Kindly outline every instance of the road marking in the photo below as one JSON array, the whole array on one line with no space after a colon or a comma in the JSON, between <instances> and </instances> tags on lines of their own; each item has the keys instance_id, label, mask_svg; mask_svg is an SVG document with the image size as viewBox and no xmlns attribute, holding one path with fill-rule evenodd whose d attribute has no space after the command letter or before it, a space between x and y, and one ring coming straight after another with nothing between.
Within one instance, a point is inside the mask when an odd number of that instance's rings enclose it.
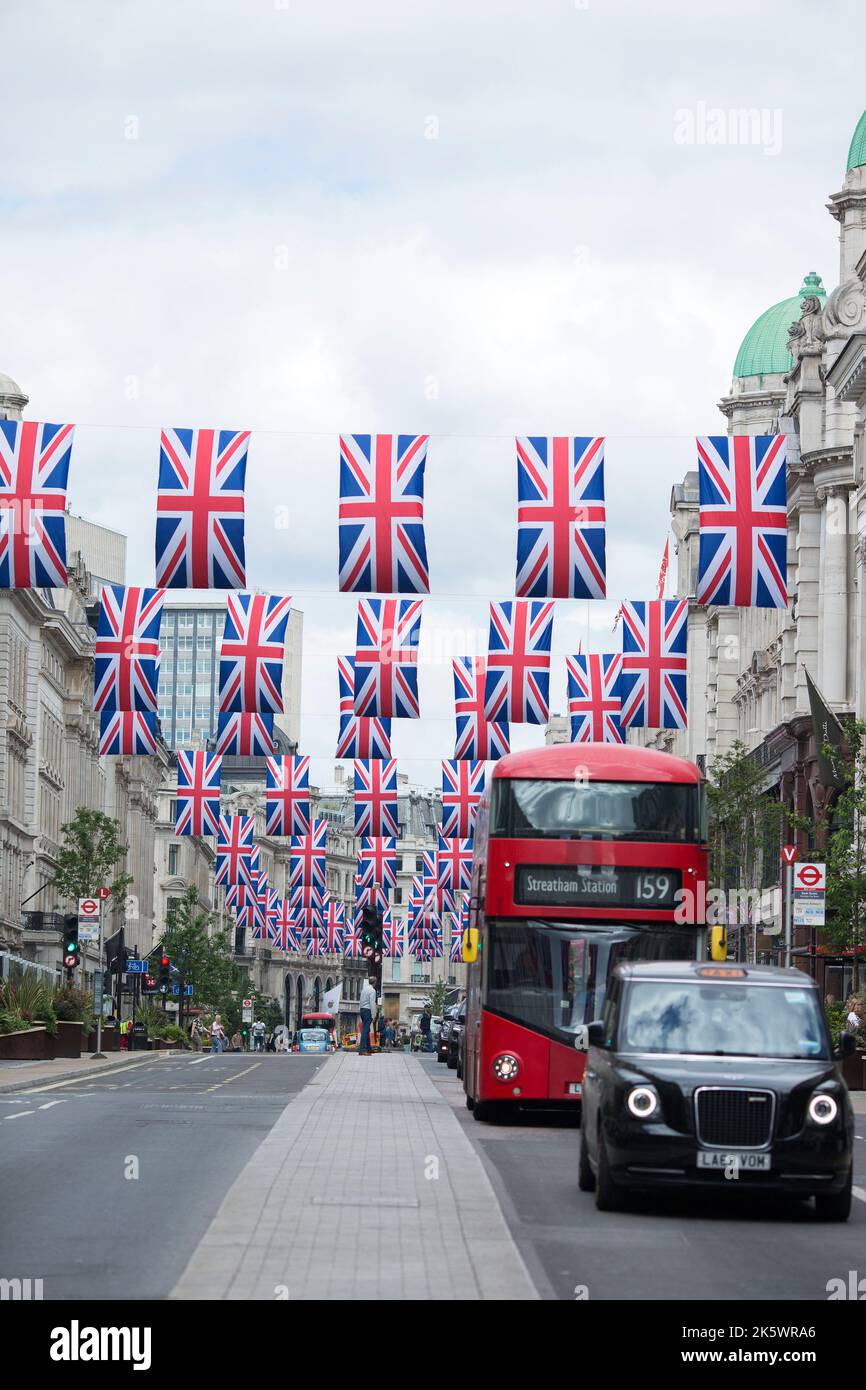
<instances>
[{"instance_id":1,"label":"road marking","mask_svg":"<svg viewBox=\"0 0 866 1390\"><path fill-rule=\"evenodd\" d=\"M197 1058L189 1063L191 1065L195 1065L205 1061L212 1060L211 1056L204 1056Z\"/></svg>"},{"instance_id":2,"label":"road marking","mask_svg":"<svg viewBox=\"0 0 866 1390\"><path fill-rule=\"evenodd\" d=\"M66 1098L54 1100L44 1103L38 1107L40 1110L44 1110L66 1102Z\"/></svg>"},{"instance_id":3,"label":"road marking","mask_svg":"<svg viewBox=\"0 0 866 1390\"><path fill-rule=\"evenodd\" d=\"M852 1190L853 1195L859 1200L866 1203L866 1189L853 1185Z\"/></svg>"},{"instance_id":4,"label":"road marking","mask_svg":"<svg viewBox=\"0 0 866 1390\"><path fill-rule=\"evenodd\" d=\"M261 1062L256 1062L251 1066L239 1072L232 1074L225 1080L207 1088L208 1091L212 1091L221 1087L261 1066Z\"/></svg>"},{"instance_id":5,"label":"road marking","mask_svg":"<svg viewBox=\"0 0 866 1390\"><path fill-rule=\"evenodd\" d=\"M27 1115L31 1115L37 1112L33 1110L25 1110L23 1111L19 1111L13 1114L6 1116L9 1120Z\"/></svg>"},{"instance_id":6,"label":"road marking","mask_svg":"<svg viewBox=\"0 0 866 1390\"><path fill-rule=\"evenodd\" d=\"M103 1079L97 1075L87 1078L81 1077L71 1078L67 1080L50 1083L37 1087L27 1088L27 1094L33 1095L47 1091L73 1085L89 1084L94 1081ZM144 1066L155 1064L149 1059L143 1062L132 1064L125 1064L124 1070L137 1070ZM111 1071L116 1070L112 1067Z\"/></svg>"}]
</instances>

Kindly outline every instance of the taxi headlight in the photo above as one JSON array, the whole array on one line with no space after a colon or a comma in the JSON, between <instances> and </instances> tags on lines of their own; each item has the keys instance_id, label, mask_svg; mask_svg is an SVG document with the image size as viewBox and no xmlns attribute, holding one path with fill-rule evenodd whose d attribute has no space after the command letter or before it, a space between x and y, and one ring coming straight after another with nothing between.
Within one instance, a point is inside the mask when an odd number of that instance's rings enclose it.
<instances>
[{"instance_id":1,"label":"taxi headlight","mask_svg":"<svg viewBox=\"0 0 866 1390\"><path fill-rule=\"evenodd\" d=\"M517 1058L511 1054L501 1054L494 1059L492 1066L494 1074L499 1081L506 1082L513 1081L519 1071L519 1064Z\"/></svg>"},{"instance_id":2,"label":"taxi headlight","mask_svg":"<svg viewBox=\"0 0 866 1390\"><path fill-rule=\"evenodd\" d=\"M631 1114L637 1119L647 1119L656 1113L659 1107L657 1092L651 1087L646 1085L639 1085L630 1090L626 1099L627 1106Z\"/></svg>"},{"instance_id":3,"label":"taxi headlight","mask_svg":"<svg viewBox=\"0 0 866 1390\"><path fill-rule=\"evenodd\" d=\"M817 1092L811 1098L808 1105L808 1114L811 1121L816 1124L822 1126L830 1124L834 1121L838 1113L838 1104L833 1096L823 1092Z\"/></svg>"}]
</instances>

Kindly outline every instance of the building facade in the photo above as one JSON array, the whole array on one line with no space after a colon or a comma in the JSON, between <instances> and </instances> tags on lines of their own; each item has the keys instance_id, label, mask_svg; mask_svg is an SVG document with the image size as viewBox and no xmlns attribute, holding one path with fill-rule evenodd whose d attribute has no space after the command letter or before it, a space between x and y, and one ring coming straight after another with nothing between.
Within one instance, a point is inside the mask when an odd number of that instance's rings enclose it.
<instances>
[{"instance_id":1,"label":"building facade","mask_svg":"<svg viewBox=\"0 0 866 1390\"><path fill-rule=\"evenodd\" d=\"M806 275L798 292L762 313L746 334L736 357L731 388L718 404L731 434L786 434L788 463L788 608L783 611L696 605L699 497L697 471L688 473L671 495L672 526L677 542L677 596L689 598L688 730L635 731L630 737L712 765L714 758L741 742L761 767L767 792L798 813L811 816L831 813L832 790L820 784L806 673L836 714L866 717L866 288L866 112L851 141L842 189L831 195L827 207L839 227L839 280L829 293L814 270ZM844 995L850 979L850 965L819 950L815 930L803 929L794 934L799 961L817 974L832 994ZM802 852L819 850L800 836Z\"/></svg>"}]
</instances>

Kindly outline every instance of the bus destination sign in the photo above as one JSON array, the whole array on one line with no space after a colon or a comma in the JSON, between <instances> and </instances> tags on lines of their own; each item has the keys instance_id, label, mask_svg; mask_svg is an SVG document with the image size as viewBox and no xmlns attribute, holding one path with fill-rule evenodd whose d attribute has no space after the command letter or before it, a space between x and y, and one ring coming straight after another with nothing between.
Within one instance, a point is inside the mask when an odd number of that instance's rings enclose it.
<instances>
[{"instance_id":1,"label":"bus destination sign","mask_svg":"<svg viewBox=\"0 0 866 1390\"><path fill-rule=\"evenodd\" d=\"M671 909L676 905L676 894L681 884L681 870L589 865L518 865L517 869L514 902L522 905L577 907L615 907Z\"/></svg>"}]
</instances>

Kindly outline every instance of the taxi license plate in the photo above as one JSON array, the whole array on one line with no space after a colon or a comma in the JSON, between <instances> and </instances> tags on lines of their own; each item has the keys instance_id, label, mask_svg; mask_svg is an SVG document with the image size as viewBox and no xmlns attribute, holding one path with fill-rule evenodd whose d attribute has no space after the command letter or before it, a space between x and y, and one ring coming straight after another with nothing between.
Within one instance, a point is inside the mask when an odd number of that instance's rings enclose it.
<instances>
[{"instance_id":1,"label":"taxi license plate","mask_svg":"<svg viewBox=\"0 0 866 1390\"><path fill-rule=\"evenodd\" d=\"M772 1155L767 1152L744 1152L698 1151L697 1156L697 1164L699 1168L724 1170L733 1167L738 1171L750 1172L763 1171L771 1171Z\"/></svg>"}]
</instances>

